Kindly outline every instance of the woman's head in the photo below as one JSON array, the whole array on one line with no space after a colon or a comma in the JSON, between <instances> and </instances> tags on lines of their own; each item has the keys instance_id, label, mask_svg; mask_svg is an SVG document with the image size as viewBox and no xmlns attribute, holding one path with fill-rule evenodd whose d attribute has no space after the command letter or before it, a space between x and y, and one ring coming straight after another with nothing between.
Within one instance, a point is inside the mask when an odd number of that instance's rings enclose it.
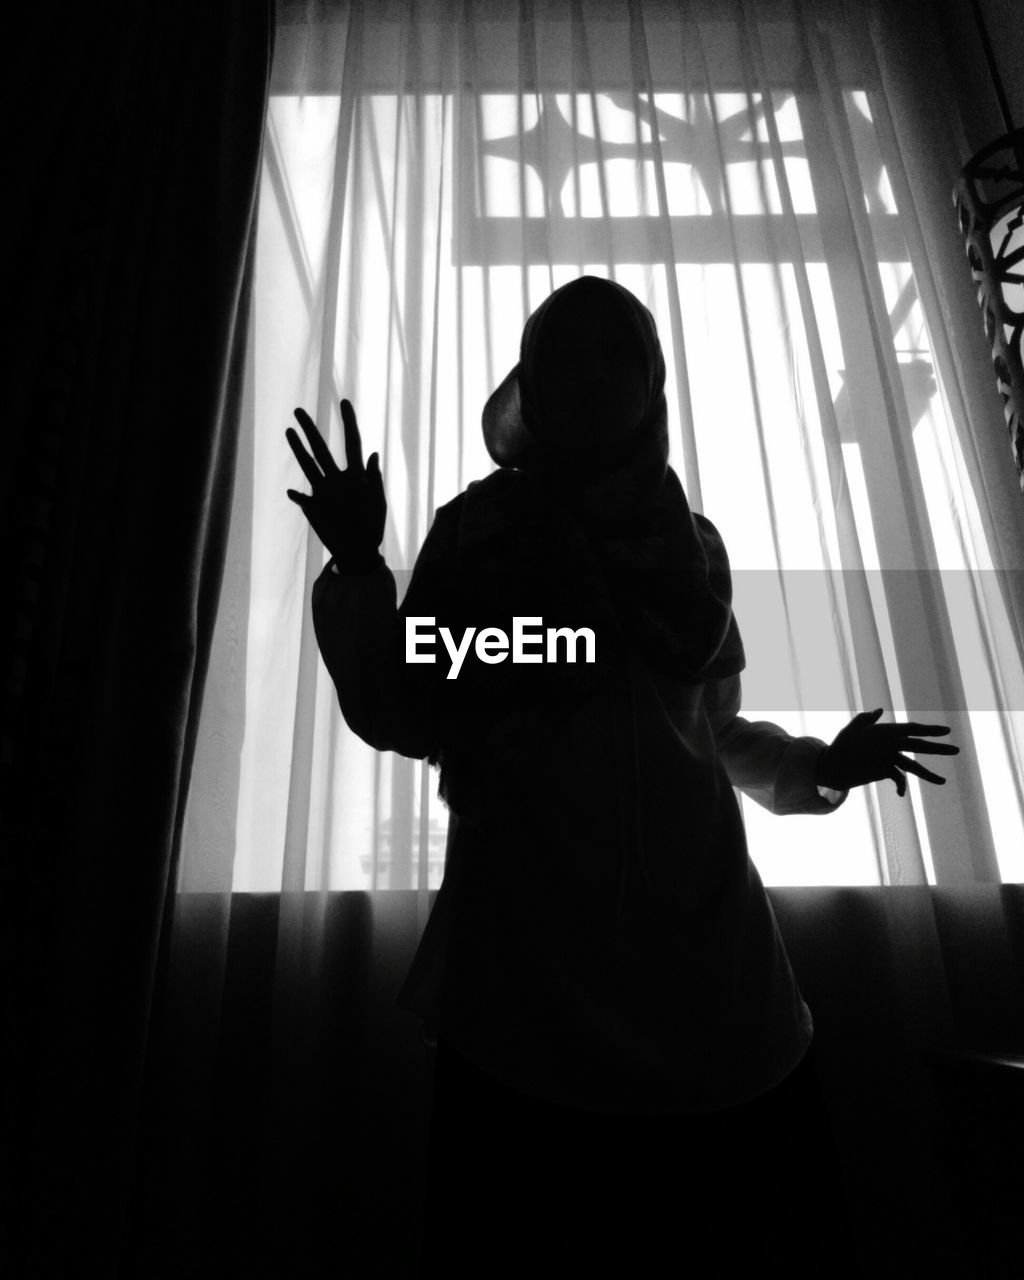
<instances>
[{"instance_id":1,"label":"woman's head","mask_svg":"<svg viewBox=\"0 0 1024 1280\"><path fill-rule=\"evenodd\" d=\"M501 465L530 466L541 457L592 472L614 466L656 435L660 449L665 430L664 363L652 315L629 291L611 281L585 276L556 290L529 318L523 332L519 363L490 400L484 414L484 433L491 454Z\"/></svg>"},{"instance_id":2,"label":"woman's head","mask_svg":"<svg viewBox=\"0 0 1024 1280\"><path fill-rule=\"evenodd\" d=\"M521 353L520 384L527 426L558 452L590 451L619 443L633 434L645 417L651 389L649 363L637 320L623 291L606 282L587 276L554 294Z\"/></svg>"},{"instance_id":3,"label":"woman's head","mask_svg":"<svg viewBox=\"0 0 1024 1280\"><path fill-rule=\"evenodd\" d=\"M665 365L652 315L627 289L605 280L585 276L555 291L530 316L523 331L519 361L484 406L483 431L489 453L500 466L525 474L498 473L467 489L460 531L460 557L473 591L491 591L504 608L513 592L525 611L570 617L579 606L583 615L615 620L606 634L651 656L655 662L693 682L705 672L730 676L743 668L742 647L731 615L728 564L720 538L693 517L678 477L669 465Z\"/></svg>"}]
</instances>

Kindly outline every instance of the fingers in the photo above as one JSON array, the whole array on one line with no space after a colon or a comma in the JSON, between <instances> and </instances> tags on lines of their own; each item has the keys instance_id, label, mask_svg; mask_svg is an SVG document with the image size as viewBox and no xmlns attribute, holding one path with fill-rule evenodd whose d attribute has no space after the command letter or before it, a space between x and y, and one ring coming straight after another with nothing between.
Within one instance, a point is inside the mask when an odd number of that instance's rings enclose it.
<instances>
[{"instance_id":1,"label":"fingers","mask_svg":"<svg viewBox=\"0 0 1024 1280\"><path fill-rule=\"evenodd\" d=\"M308 438L313 455L325 474L338 470L329 448L315 424L308 414L303 409L299 408L294 411L294 415Z\"/></svg>"},{"instance_id":2,"label":"fingers","mask_svg":"<svg viewBox=\"0 0 1024 1280\"><path fill-rule=\"evenodd\" d=\"M904 774L897 768L893 766L886 776L892 779L896 784L899 797L905 795L907 788L907 784Z\"/></svg>"},{"instance_id":3,"label":"fingers","mask_svg":"<svg viewBox=\"0 0 1024 1280\"><path fill-rule=\"evenodd\" d=\"M288 442L303 472L312 485L316 485L322 478L322 473L313 460L306 451L294 428L287 428L285 434ZM296 416L301 411L296 410Z\"/></svg>"},{"instance_id":4,"label":"fingers","mask_svg":"<svg viewBox=\"0 0 1024 1280\"><path fill-rule=\"evenodd\" d=\"M880 725L879 729L894 735L941 736L951 733L951 726L938 724L926 724L915 722L893 722L885 725ZM872 712L862 712L855 716L855 720L874 722L882 715L882 708Z\"/></svg>"},{"instance_id":5,"label":"fingers","mask_svg":"<svg viewBox=\"0 0 1024 1280\"><path fill-rule=\"evenodd\" d=\"M944 785L945 778L936 774L917 762L904 755L898 755L897 761L899 769L912 773L919 777L936 784Z\"/></svg>"},{"instance_id":6,"label":"fingers","mask_svg":"<svg viewBox=\"0 0 1024 1280\"><path fill-rule=\"evenodd\" d=\"M293 490L286 490L287 496L305 511L305 503L310 500L309 496Z\"/></svg>"},{"instance_id":7,"label":"fingers","mask_svg":"<svg viewBox=\"0 0 1024 1280\"><path fill-rule=\"evenodd\" d=\"M875 733L896 749L907 751L919 751L950 755L959 753L959 748L951 744L941 744L922 741L919 735L938 736L947 734L951 731L948 725L928 725L915 722L894 723L875 726Z\"/></svg>"},{"instance_id":8,"label":"fingers","mask_svg":"<svg viewBox=\"0 0 1024 1280\"><path fill-rule=\"evenodd\" d=\"M907 752L948 755L954 755L959 754L960 749L957 745L942 743L932 743L914 738L900 739L899 750Z\"/></svg>"},{"instance_id":9,"label":"fingers","mask_svg":"<svg viewBox=\"0 0 1024 1280\"><path fill-rule=\"evenodd\" d=\"M359 471L364 469L361 440L354 410L349 400L342 400L340 405L343 424L346 461L347 468Z\"/></svg>"},{"instance_id":10,"label":"fingers","mask_svg":"<svg viewBox=\"0 0 1024 1280\"><path fill-rule=\"evenodd\" d=\"M869 728L883 713L883 709L880 708L872 711L865 711L855 714L843 732L847 733L852 730L855 735Z\"/></svg>"}]
</instances>

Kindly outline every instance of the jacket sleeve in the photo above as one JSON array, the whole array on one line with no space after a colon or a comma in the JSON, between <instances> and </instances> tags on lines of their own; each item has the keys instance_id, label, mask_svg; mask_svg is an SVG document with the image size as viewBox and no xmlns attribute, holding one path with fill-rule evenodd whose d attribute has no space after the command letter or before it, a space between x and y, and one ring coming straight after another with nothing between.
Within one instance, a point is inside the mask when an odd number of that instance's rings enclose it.
<instances>
[{"instance_id":1,"label":"jacket sleeve","mask_svg":"<svg viewBox=\"0 0 1024 1280\"><path fill-rule=\"evenodd\" d=\"M741 700L740 676L735 675L722 679L710 681L704 687L704 702L720 759L732 784L769 811L778 815L830 813L846 800L848 792L816 786L815 773L819 757L827 744L814 737L793 737L773 722L751 722L739 715Z\"/></svg>"},{"instance_id":2,"label":"jacket sleeve","mask_svg":"<svg viewBox=\"0 0 1024 1280\"><path fill-rule=\"evenodd\" d=\"M440 700L433 667L406 663L405 613L412 598L418 613L433 612L434 586L450 553L456 521L456 503L441 508L419 554L403 607L398 607L395 577L382 558L369 573L341 574L331 560L313 586L312 607L314 630L321 655L336 689L343 718L355 734L377 750L390 750L411 758L433 757L437 753Z\"/></svg>"}]
</instances>

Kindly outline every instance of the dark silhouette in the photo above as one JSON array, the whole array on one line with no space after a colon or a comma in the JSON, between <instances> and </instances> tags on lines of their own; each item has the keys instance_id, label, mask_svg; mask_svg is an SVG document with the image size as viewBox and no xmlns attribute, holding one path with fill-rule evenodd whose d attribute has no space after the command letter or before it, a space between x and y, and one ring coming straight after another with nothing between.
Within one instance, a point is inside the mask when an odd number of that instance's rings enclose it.
<instances>
[{"instance_id":1,"label":"dark silhouette","mask_svg":"<svg viewBox=\"0 0 1024 1280\"><path fill-rule=\"evenodd\" d=\"M438 1039L425 1268L429 1274L555 1274L599 1264L630 1274L738 1274L773 1260L789 1275L842 1275L855 1246L843 1217L841 1179L811 1054L812 1020L797 988L765 891L748 855L734 784L777 813L831 813L851 787L890 778L904 795L906 771L942 783L906 752L956 753L956 746L928 742L947 726L877 723L880 711L860 713L828 744L739 716L743 647L732 609L728 556L714 524L691 511L668 456L664 363L652 315L621 286L587 276L554 292L526 322L519 362L484 408L484 437L499 469L438 510L400 610L393 577L379 554L386 508L377 454L364 467L354 409L342 401L347 467L340 470L308 414L295 410L312 454L291 429L287 436L313 493L289 491L333 556L312 596L317 639L350 727L371 745L435 762L452 819L444 880L401 999ZM409 662L407 619L448 628L435 662ZM573 633L551 649L537 641L512 661L517 618ZM593 661L586 661L580 636L593 634ZM494 628L471 646L468 628Z\"/></svg>"}]
</instances>

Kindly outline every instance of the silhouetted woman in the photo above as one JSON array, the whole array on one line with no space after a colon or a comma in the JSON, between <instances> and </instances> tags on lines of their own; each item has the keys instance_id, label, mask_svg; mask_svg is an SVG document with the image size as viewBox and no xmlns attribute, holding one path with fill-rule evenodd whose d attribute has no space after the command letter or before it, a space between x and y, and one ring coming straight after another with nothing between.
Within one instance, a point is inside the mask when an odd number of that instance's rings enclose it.
<instances>
[{"instance_id":1,"label":"silhouetted woman","mask_svg":"<svg viewBox=\"0 0 1024 1280\"><path fill-rule=\"evenodd\" d=\"M350 728L372 746L436 763L451 822L443 883L400 1000L437 1032L438 1050L431 1140L427 1274L579 1274L582 1266L616 1267L624 1274L737 1275L770 1260L791 1275L839 1275L854 1244L842 1222L840 1177L810 1055L812 1029L761 881L748 855L735 785L775 813L831 813L852 786L890 777L904 793L904 770L941 782L903 751L955 752L918 737L949 732L944 726L878 725L879 711L856 716L831 745L739 717L743 647L732 612L728 556L715 526L692 511L669 460L664 362L651 313L622 286L587 276L556 290L527 321L518 363L484 408L486 446L499 469L438 510L400 610L393 577L379 554L386 512L377 454L364 468L354 410L342 401L348 469L340 471L308 415L296 410L313 455L288 433L314 494L290 492L334 557L313 588L316 638ZM406 618L432 619L436 663L407 661ZM454 679L440 628L466 653ZM511 661L516 618L535 638ZM548 645L539 637L557 627L580 635ZM584 628L594 635L593 662L586 661Z\"/></svg>"}]
</instances>

